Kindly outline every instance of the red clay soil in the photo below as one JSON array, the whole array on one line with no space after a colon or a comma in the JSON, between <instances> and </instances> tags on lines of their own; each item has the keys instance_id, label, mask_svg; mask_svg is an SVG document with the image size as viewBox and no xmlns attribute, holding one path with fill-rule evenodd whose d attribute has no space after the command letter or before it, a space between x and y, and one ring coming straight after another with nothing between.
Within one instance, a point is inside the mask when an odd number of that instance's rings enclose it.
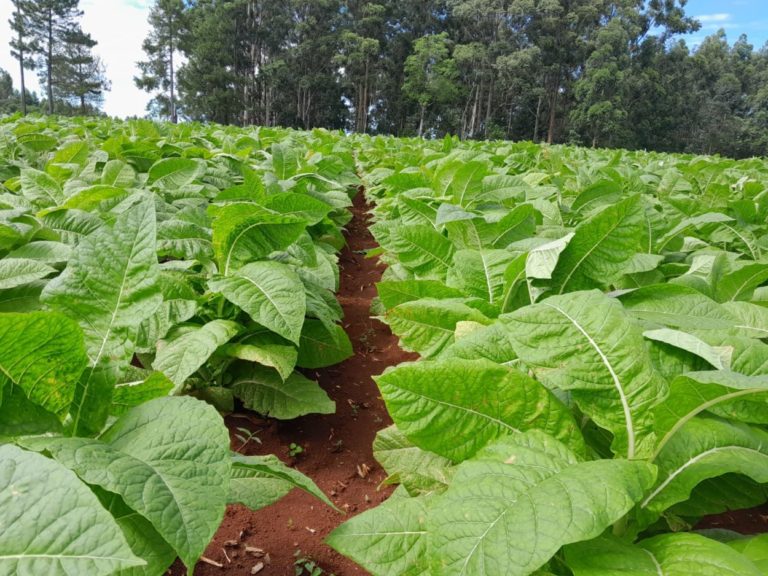
<instances>
[{"instance_id":1,"label":"red clay soil","mask_svg":"<svg viewBox=\"0 0 768 576\"><path fill-rule=\"evenodd\" d=\"M705 517L696 526L697 529L722 529L731 530L745 535L762 534L768 532L768 503L764 505L750 509L730 511L715 515Z\"/></svg>"},{"instance_id":2,"label":"red clay soil","mask_svg":"<svg viewBox=\"0 0 768 576\"><path fill-rule=\"evenodd\" d=\"M344 327L353 342L355 355L339 365L306 373L318 381L336 403L336 413L331 415L313 415L286 422L263 419L252 413L235 413L225 418L232 435L232 449L237 450L243 444L234 434L243 434L236 428L248 428L261 440L261 444L251 440L240 452L246 454L275 454L311 478L345 514L338 513L301 491L295 490L275 504L256 512L239 505L228 507L223 522L203 557L223 567L199 561L193 576L233 575L296 576L296 559L312 559L323 571L323 576L363 575L367 572L323 543L324 538L343 521L384 501L393 489L379 486L386 475L373 458L372 443L377 431L392 423L372 377L386 368L417 357L401 350L395 337L386 326L370 317L370 304L376 294L375 285L386 267L375 258L365 258L363 251L376 247L376 243L368 229L368 207L361 192L354 200L352 221L347 226L347 246L340 255L341 278L338 299L344 311ZM176 576L188 574L178 560L168 573ZM293 458L289 453L292 444L300 446L303 452ZM246 551L246 546L263 551ZM251 570L262 563L264 568ZM311 575L310 571L297 573Z\"/></svg>"}]
</instances>

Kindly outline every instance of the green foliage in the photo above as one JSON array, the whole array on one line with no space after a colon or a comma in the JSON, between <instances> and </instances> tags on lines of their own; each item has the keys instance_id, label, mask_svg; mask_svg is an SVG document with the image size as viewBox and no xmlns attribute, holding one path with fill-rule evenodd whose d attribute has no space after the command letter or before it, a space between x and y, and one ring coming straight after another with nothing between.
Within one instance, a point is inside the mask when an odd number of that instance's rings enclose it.
<instances>
[{"instance_id":1,"label":"green foliage","mask_svg":"<svg viewBox=\"0 0 768 576\"><path fill-rule=\"evenodd\" d=\"M355 181L351 156L338 148L337 138L322 132L298 135L280 131L261 134L264 149L284 149L278 163L241 132L226 133L219 127L174 127L138 122L46 119L10 119L0 123L0 251L0 499L7 529L0 539L0 573L163 574L177 556L192 570L222 521L227 502L264 507L297 486L329 503L312 481L273 458L231 455L227 429L216 408L232 411L235 398L266 416L287 419L310 413L332 413L336 407L317 383L294 371L295 366L326 366L352 354L333 292L339 284L335 248L324 240L340 238ZM227 219L233 208L247 213L245 220ZM326 159L323 164L308 161L313 155Z\"/></svg>"},{"instance_id":2,"label":"green foliage","mask_svg":"<svg viewBox=\"0 0 768 576\"><path fill-rule=\"evenodd\" d=\"M358 157L370 199L375 202L373 229L389 267L379 285L379 317L420 360L388 369L376 380L395 425L378 434L373 453L388 475L386 482L401 485L388 502L347 522L330 534L328 543L375 574L554 574L558 576L612 574L761 574L764 569L764 541L693 529L702 516L764 503L768 472L766 456L767 273L760 239L766 237L765 162L515 144L360 139Z\"/></svg>"}]
</instances>

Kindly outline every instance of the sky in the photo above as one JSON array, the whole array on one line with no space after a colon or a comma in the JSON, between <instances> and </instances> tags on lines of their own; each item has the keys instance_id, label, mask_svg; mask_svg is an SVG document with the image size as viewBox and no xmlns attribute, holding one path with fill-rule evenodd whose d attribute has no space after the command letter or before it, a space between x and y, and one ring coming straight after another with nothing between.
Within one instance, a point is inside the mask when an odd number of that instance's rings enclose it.
<instances>
[{"instance_id":1,"label":"sky","mask_svg":"<svg viewBox=\"0 0 768 576\"><path fill-rule=\"evenodd\" d=\"M724 29L730 43L735 42L742 33L747 35L749 42L754 45L755 49L761 49L768 39L768 0L689 0L686 6L686 14L697 17L702 26L699 31L684 37L689 46L694 47L701 43L706 36L716 33L720 28Z\"/></svg>"},{"instance_id":2,"label":"sky","mask_svg":"<svg viewBox=\"0 0 768 576\"><path fill-rule=\"evenodd\" d=\"M80 0L80 7L83 12L82 26L98 43L94 51L102 60L106 67L107 76L112 84L111 91L105 93L103 108L108 115L120 117L145 115L149 95L134 86L133 77L139 74L135 62L143 58L141 45L149 29L146 18L153 0ZM20 84L18 62L11 58L6 39L10 34L8 20L12 13L11 0L0 0L0 67L10 72L16 89ZM29 90L40 92L35 72L26 71L25 77Z\"/></svg>"},{"instance_id":3,"label":"sky","mask_svg":"<svg viewBox=\"0 0 768 576\"><path fill-rule=\"evenodd\" d=\"M148 31L147 17L152 0L81 0L80 5L84 13L82 26L98 43L94 50L106 66L107 75L112 83L111 91L105 93L104 109L107 114L119 117L144 116L149 95L134 87L133 78L138 72L135 62L142 58L141 44ZM762 47L768 39L768 0L689 0L686 7L686 13L698 18L702 24L700 31L684 37L689 46L696 47L707 36L723 27L730 42L736 41L741 33L745 33L756 49ZM10 34L8 20L12 12L11 0L0 0L0 67L10 72L15 86L19 86L18 63L10 57L6 39ZM34 72L26 72L28 89L39 92L39 85Z\"/></svg>"}]
</instances>

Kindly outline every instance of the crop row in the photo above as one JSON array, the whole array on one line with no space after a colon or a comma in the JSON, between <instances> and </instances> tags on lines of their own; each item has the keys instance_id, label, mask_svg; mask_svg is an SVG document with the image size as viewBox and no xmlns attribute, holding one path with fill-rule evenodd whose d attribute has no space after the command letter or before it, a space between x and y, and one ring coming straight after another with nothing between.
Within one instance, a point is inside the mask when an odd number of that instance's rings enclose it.
<instances>
[{"instance_id":1,"label":"crop row","mask_svg":"<svg viewBox=\"0 0 768 576\"><path fill-rule=\"evenodd\" d=\"M398 488L388 502L345 523L329 537L330 544L376 574L605 576L615 574L764 574L768 536L744 537L733 532L695 530L702 516L765 503L768 474L768 260L768 181L765 162L498 143L469 143L360 138L358 160L370 199L376 203L374 231L388 268L379 286L378 312L406 349L418 352L422 359L389 369L376 379L395 425L378 433L373 452Z\"/></svg>"},{"instance_id":2,"label":"crop row","mask_svg":"<svg viewBox=\"0 0 768 576\"><path fill-rule=\"evenodd\" d=\"M217 409L230 412L236 403L282 420L313 412L334 412L334 403L317 384L294 370L331 365L351 355L351 344L339 323L337 250L345 243L340 230L351 216L347 209L358 186L353 157L334 134L158 125L148 122L37 119L0 122L0 437L0 527L0 572L7 574L162 574L177 556L192 568L219 526L228 502L264 507L298 485L333 506L310 480L271 456L247 457L229 452L229 434Z\"/></svg>"}]
</instances>

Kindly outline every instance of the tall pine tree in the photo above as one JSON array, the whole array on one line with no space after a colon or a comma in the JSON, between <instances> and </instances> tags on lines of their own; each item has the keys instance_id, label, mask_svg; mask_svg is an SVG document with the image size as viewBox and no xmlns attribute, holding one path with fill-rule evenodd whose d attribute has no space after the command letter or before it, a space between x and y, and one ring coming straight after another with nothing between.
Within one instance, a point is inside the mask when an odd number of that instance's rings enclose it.
<instances>
[{"instance_id":1,"label":"tall pine tree","mask_svg":"<svg viewBox=\"0 0 768 576\"><path fill-rule=\"evenodd\" d=\"M79 107L79 113L84 115L98 108L103 98L103 92L110 89L110 82L106 79L105 69L100 59L93 54L92 49L96 44L95 40L78 28L72 31L65 37L65 41L57 51L54 57L55 64L53 77L54 91L55 96L73 106Z\"/></svg>"},{"instance_id":2,"label":"tall pine tree","mask_svg":"<svg viewBox=\"0 0 768 576\"><path fill-rule=\"evenodd\" d=\"M11 56L19 62L20 82L21 87L19 92L21 111L23 115L27 115L26 83L25 80L25 70L34 68L34 61L31 54L36 48L33 39L29 37L28 28L29 17L27 13L29 9L30 4L29 0L12 0L14 11L9 21L10 28L12 33L9 43L11 48Z\"/></svg>"},{"instance_id":3,"label":"tall pine tree","mask_svg":"<svg viewBox=\"0 0 768 576\"><path fill-rule=\"evenodd\" d=\"M176 88L176 58L182 35L186 29L184 0L158 0L150 11L148 19L151 29L142 46L147 59L138 63L141 75L134 78L135 86L155 95L147 108L154 115L167 118L176 123L178 119Z\"/></svg>"},{"instance_id":4,"label":"tall pine tree","mask_svg":"<svg viewBox=\"0 0 768 576\"><path fill-rule=\"evenodd\" d=\"M55 110L54 87L56 80L54 76L54 69L57 53L79 29L78 19L83 15L79 8L79 0L21 0L24 28L29 40L28 48L35 57L41 83L46 88L48 113L53 114Z\"/></svg>"}]
</instances>

